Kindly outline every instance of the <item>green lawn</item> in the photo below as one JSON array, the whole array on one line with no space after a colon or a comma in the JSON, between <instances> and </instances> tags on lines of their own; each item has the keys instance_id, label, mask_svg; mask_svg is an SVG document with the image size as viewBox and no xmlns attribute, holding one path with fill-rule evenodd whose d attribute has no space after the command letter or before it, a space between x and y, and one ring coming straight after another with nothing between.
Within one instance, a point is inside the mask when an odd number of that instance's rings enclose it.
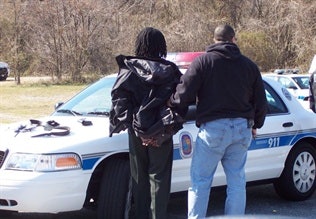
<instances>
[{"instance_id":1,"label":"green lawn","mask_svg":"<svg viewBox=\"0 0 316 219\"><path fill-rule=\"evenodd\" d=\"M45 116L51 114L54 110L54 105L58 102L64 102L66 101L79 91L88 85L47 85L39 83L38 84L30 83L23 84L18 86L13 83L10 83L10 81L0 81L0 124L5 124L13 122Z\"/></svg>"}]
</instances>

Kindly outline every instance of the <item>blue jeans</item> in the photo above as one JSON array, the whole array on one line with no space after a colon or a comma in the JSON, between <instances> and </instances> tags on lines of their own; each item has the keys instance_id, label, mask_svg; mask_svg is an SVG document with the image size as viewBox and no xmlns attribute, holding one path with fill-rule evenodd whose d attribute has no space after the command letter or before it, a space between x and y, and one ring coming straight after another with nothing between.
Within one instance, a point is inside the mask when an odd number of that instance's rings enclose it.
<instances>
[{"instance_id":1,"label":"blue jeans","mask_svg":"<svg viewBox=\"0 0 316 219\"><path fill-rule=\"evenodd\" d=\"M209 198L214 174L220 160L226 174L227 188L227 195L225 205L225 215L242 215L245 213L246 199L246 186L245 171L244 167L247 159L247 151L252 139L251 128L247 128L247 120L243 118L225 118L205 123L201 125L198 133L192 159L191 168L191 186L188 191L188 218L204 218L206 215Z\"/></svg>"}]
</instances>

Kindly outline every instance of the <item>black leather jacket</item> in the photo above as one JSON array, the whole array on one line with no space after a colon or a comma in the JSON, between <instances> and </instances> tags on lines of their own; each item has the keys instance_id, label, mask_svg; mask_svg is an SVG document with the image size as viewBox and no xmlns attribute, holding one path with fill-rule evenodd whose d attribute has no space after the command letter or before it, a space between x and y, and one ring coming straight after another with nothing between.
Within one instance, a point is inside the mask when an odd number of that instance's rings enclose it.
<instances>
[{"instance_id":1,"label":"black leather jacket","mask_svg":"<svg viewBox=\"0 0 316 219\"><path fill-rule=\"evenodd\" d=\"M110 137L113 133L117 133L128 128L132 128L135 132L137 136L144 138L154 138L163 140L170 137L182 128L183 120L179 114L166 106L167 101L174 91L176 86L180 79L181 73L176 65L169 61L162 59L146 59L142 57L136 57L119 55L116 59L119 67L118 77L111 91L112 101L112 107L110 113Z\"/></svg>"}]
</instances>

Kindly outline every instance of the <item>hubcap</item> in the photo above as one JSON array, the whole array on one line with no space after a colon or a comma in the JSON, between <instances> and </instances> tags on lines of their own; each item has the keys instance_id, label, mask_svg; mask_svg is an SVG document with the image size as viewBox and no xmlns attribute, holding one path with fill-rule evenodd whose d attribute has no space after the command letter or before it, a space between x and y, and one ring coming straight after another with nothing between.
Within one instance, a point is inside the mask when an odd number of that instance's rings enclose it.
<instances>
[{"instance_id":1,"label":"hubcap","mask_svg":"<svg viewBox=\"0 0 316 219\"><path fill-rule=\"evenodd\" d=\"M313 185L315 181L315 161L312 155L308 152L303 152L296 158L293 169L293 179L295 186L297 190L303 193L309 191Z\"/></svg>"}]
</instances>

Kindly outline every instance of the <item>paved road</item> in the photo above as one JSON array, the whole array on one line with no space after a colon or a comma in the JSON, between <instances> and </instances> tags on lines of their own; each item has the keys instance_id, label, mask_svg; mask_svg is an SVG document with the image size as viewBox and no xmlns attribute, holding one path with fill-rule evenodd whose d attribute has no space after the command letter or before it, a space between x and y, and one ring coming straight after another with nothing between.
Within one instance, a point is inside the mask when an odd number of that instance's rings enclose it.
<instances>
[{"instance_id":1,"label":"paved road","mask_svg":"<svg viewBox=\"0 0 316 219\"><path fill-rule=\"evenodd\" d=\"M247 203L246 216L241 218L262 219L291 218L316 218L316 193L308 200L300 202L291 202L281 199L275 192L272 185L265 185L261 186L249 187L247 190ZM95 219L96 217L94 212L84 210L80 211L67 213L61 213L56 215L48 214L23 214L3 215L0 213L0 219ZM184 192L172 195L169 205L169 219L186 219L187 198L187 194ZM211 194L207 217L216 218L225 218L222 216L224 206L225 192L223 191L215 191Z\"/></svg>"}]
</instances>

